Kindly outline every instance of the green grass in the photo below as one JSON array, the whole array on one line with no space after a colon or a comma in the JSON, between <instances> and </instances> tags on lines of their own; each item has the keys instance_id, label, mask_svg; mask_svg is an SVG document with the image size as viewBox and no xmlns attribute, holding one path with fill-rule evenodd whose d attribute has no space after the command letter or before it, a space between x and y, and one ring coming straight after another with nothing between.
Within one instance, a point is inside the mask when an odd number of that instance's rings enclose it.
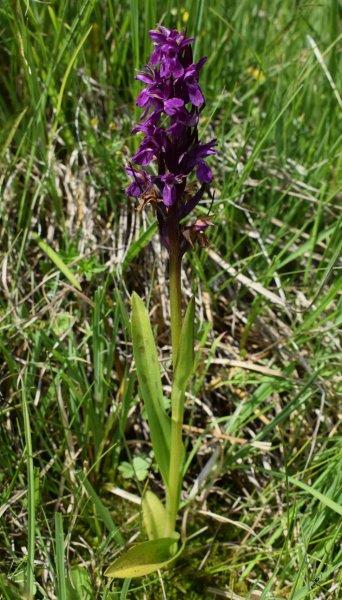
<instances>
[{"instance_id":1,"label":"green grass","mask_svg":"<svg viewBox=\"0 0 342 600\"><path fill-rule=\"evenodd\" d=\"M339 333L341 322L341 128L339 3L335 0L318 2L265 0L157 2L150 0L51 0L47 2L3 0L0 7L0 139L0 255L1 271L0 304L0 540L0 597L9 600L25 597L69 599L179 598L338 599L341 593L341 407L339 403L341 352ZM138 456L150 463L151 451L145 417L138 395L129 330L129 296L133 290L145 296L152 310L168 392L169 336L163 322L167 305L164 255L160 253L152 212L139 215L124 195L124 164L136 144L129 131L138 113L133 101L139 87L133 76L150 52L147 30L160 21L196 34L196 56L209 56L202 82L208 101L201 124L202 136L217 136L219 156L211 161L215 174L210 250L190 253L184 262L184 292L196 294L198 319L196 377L187 403L185 436L190 455L184 490L186 550L173 569L139 580L109 582L101 575L125 543L140 538L140 510L133 497L139 496L146 482L118 467ZM149 485L162 497L162 486L152 462ZM207 214L209 200L198 211Z\"/></svg>"}]
</instances>

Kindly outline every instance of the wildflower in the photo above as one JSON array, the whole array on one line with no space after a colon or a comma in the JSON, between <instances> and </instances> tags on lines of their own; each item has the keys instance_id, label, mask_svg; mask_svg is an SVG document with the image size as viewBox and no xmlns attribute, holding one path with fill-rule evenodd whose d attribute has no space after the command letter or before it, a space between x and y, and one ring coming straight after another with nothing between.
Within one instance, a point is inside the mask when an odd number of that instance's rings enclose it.
<instances>
[{"instance_id":1,"label":"wildflower","mask_svg":"<svg viewBox=\"0 0 342 600\"><path fill-rule=\"evenodd\" d=\"M142 517L149 540L132 547L108 567L105 574L110 577L132 577L149 574L170 564L183 549L178 547L177 514L180 507L182 482L186 460L182 435L186 389L194 368L195 300L190 299L183 318L182 302L181 265L184 252L196 243L204 247L207 243L205 232L211 223L208 218L198 218L188 225L183 222L198 204L212 179L212 173L206 161L214 153L215 139L203 144L198 137L198 117L206 102L199 84L199 74L206 58L194 64L191 46L193 39L175 30L160 27L150 32L154 48L148 64L138 78L145 86L138 96L136 104L144 110L141 119L132 132L142 134L143 138L133 158L134 165L130 164L125 170L132 180L126 191L127 195L139 198L139 210L151 202L155 209L162 242L169 252L169 287L171 354L174 377L171 394L171 415L165 410L162 385L159 375L158 357L148 313L136 292L132 296L132 313L131 326L134 358L140 390L145 405L155 458L165 486L165 505L148 489L142 499Z\"/></svg>"},{"instance_id":2,"label":"wildflower","mask_svg":"<svg viewBox=\"0 0 342 600\"><path fill-rule=\"evenodd\" d=\"M138 197L145 193L150 186L152 185L151 178L145 171L139 171L135 169L131 166L126 167L126 173L132 177L133 181L126 189L126 194L129 196Z\"/></svg>"}]
</instances>

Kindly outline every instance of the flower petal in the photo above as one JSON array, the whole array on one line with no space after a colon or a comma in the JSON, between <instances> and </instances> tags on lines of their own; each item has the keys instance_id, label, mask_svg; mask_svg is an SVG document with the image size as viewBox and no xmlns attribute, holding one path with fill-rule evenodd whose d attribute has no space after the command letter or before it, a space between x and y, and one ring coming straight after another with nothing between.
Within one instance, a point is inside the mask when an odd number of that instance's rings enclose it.
<instances>
[{"instance_id":1,"label":"flower petal","mask_svg":"<svg viewBox=\"0 0 342 600\"><path fill-rule=\"evenodd\" d=\"M141 165L146 165L150 163L153 159L155 155L155 149L151 148L143 148L137 151L137 152L133 157L133 161Z\"/></svg>"},{"instance_id":2,"label":"flower petal","mask_svg":"<svg viewBox=\"0 0 342 600\"><path fill-rule=\"evenodd\" d=\"M136 101L136 105L140 107L144 107L148 103L150 99L150 95L148 91L145 89L143 89L139 94Z\"/></svg>"},{"instance_id":3,"label":"flower petal","mask_svg":"<svg viewBox=\"0 0 342 600\"><path fill-rule=\"evenodd\" d=\"M153 79L152 75L142 72L141 72L136 75L136 79L143 82L144 83L148 84L152 84L154 80Z\"/></svg>"},{"instance_id":4,"label":"flower petal","mask_svg":"<svg viewBox=\"0 0 342 600\"><path fill-rule=\"evenodd\" d=\"M193 104L194 106L198 107L204 104L204 97L198 84L196 83L192 83L187 85L190 100Z\"/></svg>"},{"instance_id":5,"label":"flower petal","mask_svg":"<svg viewBox=\"0 0 342 600\"><path fill-rule=\"evenodd\" d=\"M142 191L137 183L135 181L130 184L130 185L126 187L125 192L126 195L128 196L139 197L142 193Z\"/></svg>"},{"instance_id":6,"label":"flower petal","mask_svg":"<svg viewBox=\"0 0 342 600\"><path fill-rule=\"evenodd\" d=\"M176 194L176 191L174 186L169 184L165 184L164 186L163 193L163 201L166 206L169 207L174 203Z\"/></svg>"},{"instance_id":7,"label":"flower petal","mask_svg":"<svg viewBox=\"0 0 342 600\"><path fill-rule=\"evenodd\" d=\"M179 98L171 98L171 99L164 101L164 107L165 113L171 116L176 114L179 110L179 109L183 107L185 101Z\"/></svg>"},{"instance_id":8,"label":"flower petal","mask_svg":"<svg viewBox=\"0 0 342 600\"><path fill-rule=\"evenodd\" d=\"M198 179L201 183L210 183L212 180L212 174L211 170L207 165L204 160L202 160L198 162L196 170L196 174Z\"/></svg>"}]
</instances>

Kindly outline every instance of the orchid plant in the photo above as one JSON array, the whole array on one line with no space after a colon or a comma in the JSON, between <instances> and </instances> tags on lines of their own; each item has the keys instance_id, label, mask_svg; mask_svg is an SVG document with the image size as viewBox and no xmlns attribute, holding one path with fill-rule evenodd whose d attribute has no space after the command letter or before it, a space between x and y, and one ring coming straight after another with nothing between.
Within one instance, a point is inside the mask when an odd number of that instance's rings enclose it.
<instances>
[{"instance_id":1,"label":"orchid plant","mask_svg":"<svg viewBox=\"0 0 342 600\"><path fill-rule=\"evenodd\" d=\"M198 138L198 118L206 102L199 84L199 74L207 58L194 63L192 49L193 39L184 33L161 26L149 32L154 47L147 66L136 78L145 85L135 103L144 110L140 122L134 127L133 132L142 134L142 140L126 171L132 180L125 193L139 200L139 210L149 203L153 204L156 213L161 241L169 253L169 287L173 375L171 398L171 416L165 408L158 355L147 311L142 300L135 292L132 296L132 332L133 350L140 391L146 410L154 454L165 488L166 496L164 504L152 491L145 491L142 500L143 523L148 539L130 548L107 568L106 575L110 577L130 577L146 575L170 564L182 550L176 530L176 521L179 508L185 461L185 454L182 433L186 389L193 370L194 332L194 298L189 303L182 318L181 267L183 254L196 243L206 245L205 230L211 224L208 218L198 218L189 223L187 219L208 189L213 175L206 161L207 157L214 154L215 139L203 144Z\"/></svg>"}]
</instances>

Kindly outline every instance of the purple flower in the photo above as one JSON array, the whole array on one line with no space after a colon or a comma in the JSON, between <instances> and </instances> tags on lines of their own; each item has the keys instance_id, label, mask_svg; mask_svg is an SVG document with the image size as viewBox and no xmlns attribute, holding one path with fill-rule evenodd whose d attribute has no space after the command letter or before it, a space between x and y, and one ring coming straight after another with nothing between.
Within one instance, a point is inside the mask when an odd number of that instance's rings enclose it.
<instances>
[{"instance_id":1,"label":"purple flower","mask_svg":"<svg viewBox=\"0 0 342 600\"><path fill-rule=\"evenodd\" d=\"M192 64L185 69L183 76L183 81L187 91L189 98L189 100L194 106L199 107L203 105L205 101L202 92L198 83L199 73L200 69L206 61L206 58L202 58L197 64Z\"/></svg>"},{"instance_id":2,"label":"purple flower","mask_svg":"<svg viewBox=\"0 0 342 600\"><path fill-rule=\"evenodd\" d=\"M164 245L169 248L169 231L171 221L178 229L183 251L188 247L185 232L193 237L202 235L206 226L204 221L189 228L181 224L181 220L189 215L201 199L212 179L212 172L206 162L207 158L215 153L215 139L205 144L198 140L198 125L199 115L205 104L205 100L199 82L200 71L206 61L206 57L193 63L192 46L193 38L187 37L184 33L162 27L149 32L154 48L148 64L142 72L137 75L137 79L143 83L144 87L137 97L136 104L144 110L140 122L133 128L133 132L142 134L143 138L133 158L134 163L142 166L139 170L131 166L125 170L132 179L132 183L126 188L126 194L136 197L140 197L153 189L160 233ZM189 180L193 173L200 184L190 195ZM148 166L154 162L153 170Z\"/></svg>"},{"instance_id":3,"label":"purple flower","mask_svg":"<svg viewBox=\"0 0 342 600\"><path fill-rule=\"evenodd\" d=\"M144 171L139 171L135 169L131 166L125 168L127 174L131 176L133 179L132 183L126 188L126 193L128 196L139 197L144 193L151 187L152 183L151 177Z\"/></svg>"},{"instance_id":4,"label":"purple flower","mask_svg":"<svg viewBox=\"0 0 342 600\"><path fill-rule=\"evenodd\" d=\"M163 186L163 201L165 206L169 207L173 205L176 200L177 196L177 184L182 183L183 176L179 175L175 175L171 173L166 174L161 176L156 179L162 182Z\"/></svg>"},{"instance_id":5,"label":"purple flower","mask_svg":"<svg viewBox=\"0 0 342 600\"><path fill-rule=\"evenodd\" d=\"M181 168L187 173L191 172L195 167L197 179L202 183L210 183L212 179L212 174L211 170L207 165L204 159L208 156L216 153L213 147L216 143L216 140L212 140L206 144L197 143L185 154L181 161Z\"/></svg>"},{"instance_id":6,"label":"purple flower","mask_svg":"<svg viewBox=\"0 0 342 600\"><path fill-rule=\"evenodd\" d=\"M172 98L165 101L164 102L164 110L167 115L172 116L176 115L184 105L184 100L183 100L179 98Z\"/></svg>"},{"instance_id":7,"label":"purple flower","mask_svg":"<svg viewBox=\"0 0 342 600\"><path fill-rule=\"evenodd\" d=\"M145 133L145 137L141 143L136 153L133 157L134 162L141 165L147 165L162 152L166 145L167 137L164 130L150 123L144 123L137 126L133 130L134 133L139 131Z\"/></svg>"},{"instance_id":8,"label":"purple flower","mask_svg":"<svg viewBox=\"0 0 342 600\"><path fill-rule=\"evenodd\" d=\"M176 78L181 76L184 72L184 66L181 60L181 53L182 49L190 44L193 40L193 38L188 38L182 33L180 33L176 30L170 30L160 25L159 30L151 30L149 33L150 37L154 44L154 50L150 58L150 65L156 65L160 64L160 73L161 77L166 78L172 76Z\"/></svg>"}]
</instances>

